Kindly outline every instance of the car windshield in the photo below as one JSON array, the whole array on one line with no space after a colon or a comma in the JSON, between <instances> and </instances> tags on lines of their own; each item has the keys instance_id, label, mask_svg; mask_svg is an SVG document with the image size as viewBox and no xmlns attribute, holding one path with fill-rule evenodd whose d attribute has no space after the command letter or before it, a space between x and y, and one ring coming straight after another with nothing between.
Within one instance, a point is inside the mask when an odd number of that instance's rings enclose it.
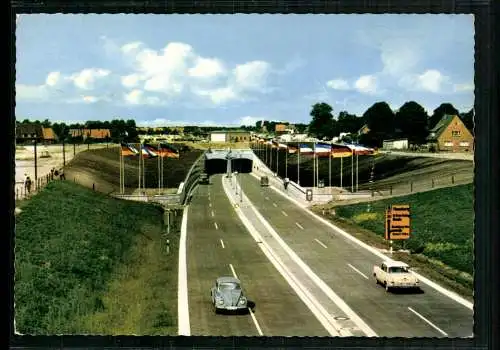
<instances>
[{"instance_id":1,"label":"car windshield","mask_svg":"<svg viewBox=\"0 0 500 350\"><path fill-rule=\"evenodd\" d=\"M223 282L219 284L219 288L222 290L231 290L240 289L240 288L239 284L232 282Z\"/></svg>"},{"instance_id":2,"label":"car windshield","mask_svg":"<svg viewBox=\"0 0 500 350\"><path fill-rule=\"evenodd\" d=\"M389 270L390 273L408 273L408 269L406 267L398 266L396 267L390 267Z\"/></svg>"}]
</instances>

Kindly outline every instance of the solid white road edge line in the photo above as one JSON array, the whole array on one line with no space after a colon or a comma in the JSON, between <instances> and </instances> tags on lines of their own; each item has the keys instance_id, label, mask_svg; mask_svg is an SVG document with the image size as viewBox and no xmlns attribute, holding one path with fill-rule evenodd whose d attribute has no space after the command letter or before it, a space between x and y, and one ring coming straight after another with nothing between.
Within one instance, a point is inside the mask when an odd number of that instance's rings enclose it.
<instances>
[{"instance_id":1,"label":"solid white road edge line","mask_svg":"<svg viewBox=\"0 0 500 350\"><path fill-rule=\"evenodd\" d=\"M187 249L186 245L187 237L187 229L188 207L186 206L183 211L183 216L181 225L181 229L179 245L178 277L178 335L190 336L190 325L188 301L187 271Z\"/></svg>"},{"instance_id":2,"label":"solid white road edge line","mask_svg":"<svg viewBox=\"0 0 500 350\"><path fill-rule=\"evenodd\" d=\"M352 334L347 330L343 330L342 328L328 312L288 269L278 256L274 252L270 246L264 241L259 233L242 212L240 208L235 208L236 213L249 232L265 255L287 282L303 302L323 326L331 336L351 336ZM226 194L231 203L231 198L223 177L223 188Z\"/></svg>"},{"instance_id":3,"label":"solid white road edge line","mask_svg":"<svg viewBox=\"0 0 500 350\"><path fill-rule=\"evenodd\" d=\"M363 331L368 336L378 336L343 300L321 279L314 273L308 265L304 263L296 253L288 246L274 229L247 198L247 202L249 206L262 223L280 245L288 254L296 264L300 266L302 269L314 282L330 299L333 302L357 325L359 329Z\"/></svg>"},{"instance_id":4,"label":"solid white road edge line","mask_svg":"<svg viewBox=\"0 0 500 350\"><path fill-rule=\"evenodd\" d=\"M218 226L216 222L214 222L214 225L217 230L218 228Z\"/></svg>"},{"instance_id":5,"label":"solid white road edge line","mask_svg":"<svg viewBox=\"0 0 500 350\"><path fill-rule=\"evenodd\" d=\"M349 263L347 265L355 271L366 279L368 279L370 278L355 267Z\"/></svg>"},{"instance_id":6,"label":"solid white road edge line","mask_svg":"<svg viewBox=\"0 0 500 350\"><path fill-rule=\"evenodd\" d=\"M325 248L327 248L327 246L319 240L317 239L315 239L316 242Z\"/></svg>"},{"instance_id":7,"label":"solid white road edge line","mask_svg":"<svg viewBox=\"0 0 500 350\"><path fill-rule=\"evenodd\" d=\"M304 227L303 227L298 223L297 222L295 223L300 229L304 229Z\"/></svg>"},{"instance_id":8,"label":"solid white road edge line","mask_svg":"<svg viewBox=\"0 0 500 350\"><path fill-rule=\"evenodd\" d=\"M276 192L294 203L315 218L350 240L384 260L393 261L391 258L374 248L354 237L347 232L339 228L329 221L321 217L304 206L299 202L283 193L278 189L272 185L269 186ZM473 303L470 302L456 293L443 287L423 276L415 272L412 272L419 280L437 291L469 309L473 311ZM252 173L252 176L258 179L258 176Z\"/></svg>"},{"instance_id":9,"label":"solid white road edge line","mask_svg":"<svg viewBox=\"0 0 500 350\"><path fill-rule=\"evenodd\" d=\"M251 316L255 326L260 336L263 336L263 333L259 324L253 312L249 307L248 310Z\"/></svg>"},{"instance_id":10,"label":"solid white road edge line","mask_svg":"<svg viewBox=\"0 0 500 350\"><path fill-rule=\"evenodd\" d=\"M222 239L220 239L220 242L223 249L225 248L225 247L224 243Z\"/></svg>"},{"instance_id":11,"label":"solid white road edge line","mask_svg":"<svg viewBox=\"0 0 500 350\"><path fill-rule=\"evenodd\" d=\"M431 322L426 318L414 310L410 307L407 308L416 315L427 323L439 332L445 336L448 336L448 334L439 328Z\"/></svg>"},{"instance_id":12,"label":"solid white road edge line","mask_svg":"<svg viewBox=\"0 0 500 350\"><path fill-rule=\"evenodd\" d=\"M260 336L263 336L263 333L259 324L255 316L250 308L248 308L248 310L250 314L256 328ZM238 279L237 275L233 266L231 265L233 264L229 264L229 266L232 272L233 276L237 279Z\"/></svg>"},{"instance_id":13,"label":"solid white road edge line","mask_svg":"<svg viewBox=\"0 0 500 350\"><path fill-rule=\"evenodd\" d=\"M233 264L229 264L229 266L231 270L234 277L234 278L238 279L238 278L233 266L231 265Z\"/></svg>"}]
</instances>

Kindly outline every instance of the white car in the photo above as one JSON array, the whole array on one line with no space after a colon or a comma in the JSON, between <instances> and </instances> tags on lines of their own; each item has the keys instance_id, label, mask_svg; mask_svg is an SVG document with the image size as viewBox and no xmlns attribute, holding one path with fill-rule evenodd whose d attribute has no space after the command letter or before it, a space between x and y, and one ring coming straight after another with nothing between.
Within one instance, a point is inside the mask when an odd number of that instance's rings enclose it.
<instances>
[{"instance_id":1,"label":"white car","mask_svg":"<svg viewBox=\"0 0 500 350\"><path fill-rule=\"evenodd\" d=\"M420 287L418 279L409 269L409 267L406 263L399 261L384 261L379 265L375 265L373 269L373 275L375 278L377 284L382 284L385 288L387 292L394 288L410 288L419 289Z\"/></svg>"}]
</instances>

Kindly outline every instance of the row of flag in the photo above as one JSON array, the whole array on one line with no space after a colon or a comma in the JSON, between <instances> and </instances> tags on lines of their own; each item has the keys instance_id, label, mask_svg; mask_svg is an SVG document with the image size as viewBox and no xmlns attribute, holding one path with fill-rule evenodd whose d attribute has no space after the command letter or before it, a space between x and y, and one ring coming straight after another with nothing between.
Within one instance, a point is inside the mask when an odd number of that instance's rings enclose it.
<instances>
[{"instance_id":1,"label":"row of flag","mask_svg":"<svg viewBox=\"0 0 500 350\"><path fill-rule=\"evenodd\" d=\"M311 144L299 143L292 145L268 140L260 139L257 143L262 146L269 147L275 149L288 150L289 154L299 153L305 155L314 155L317 157L330 157L336 158L349 157L355 155L375 155L377 150L359 145L351 144L345 144L315 143Z\"/></svg>"},{"instance_id":2,"label":"row of flag","mask_svg":"<svg viewBox=\"0 0 500 350\"><path fill-rule=\"evenodd\" d=\"M160 157L175 158L179 158L179 151L173 146L168 144L164 144L160 143L156 145L146 144L140 144L139 148L141 149L141 152L137 149L134 145L126 143L121 143L121 156L135 156L141 153L143 158L153 158Z\"/></svg>"}]
</instances>

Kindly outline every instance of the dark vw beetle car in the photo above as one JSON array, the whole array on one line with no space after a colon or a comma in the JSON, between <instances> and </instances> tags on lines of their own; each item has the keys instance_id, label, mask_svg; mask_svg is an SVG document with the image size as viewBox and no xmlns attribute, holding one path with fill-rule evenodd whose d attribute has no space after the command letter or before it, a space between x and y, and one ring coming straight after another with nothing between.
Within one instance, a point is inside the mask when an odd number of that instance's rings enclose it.
<instances>
[{"instance_id":1,"label":"dark vw beetle car","mask_svg":"<svg viewBox=\"0 0 500 350\"><path fill-rule=\"evenodd\" d=\"M211 299L216 313L223 311L246 311L248 307L248 302L241 288L241 283L238 278L230 277L220 277L216 279L215 284L211 289Z\"/></svg>"}]
</instances>

